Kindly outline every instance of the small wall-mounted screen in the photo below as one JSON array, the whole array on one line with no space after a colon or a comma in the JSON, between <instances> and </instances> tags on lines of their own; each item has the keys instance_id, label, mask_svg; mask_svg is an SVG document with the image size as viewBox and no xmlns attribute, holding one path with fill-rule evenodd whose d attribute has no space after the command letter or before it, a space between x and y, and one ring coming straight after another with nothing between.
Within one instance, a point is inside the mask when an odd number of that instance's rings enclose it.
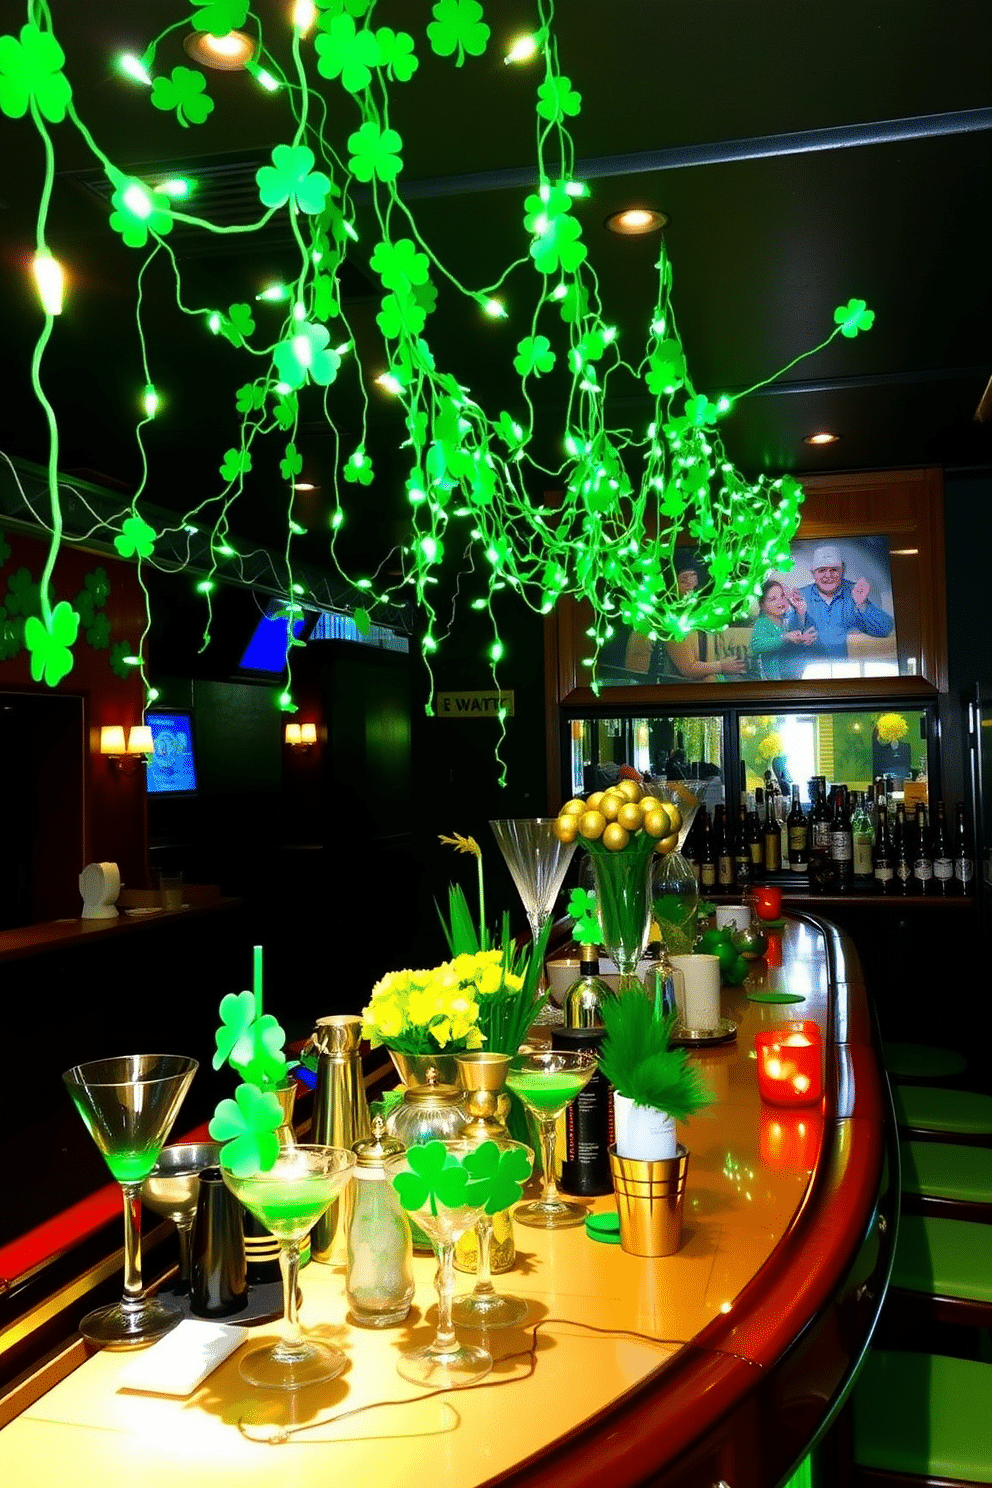
<instances>
[{"instance_id":1,"label":"small wall-mounted screen","mask_svg":"<svg viewBox=\"0 0 992 1488\"><path fill-rule=\"evenodd\" d=\"M284 604L277 600L271 600L265 613L260 617L237 668L241 671L271 674L281 673L285 668L290 641L289 624ZM302 616L292 621L292 638L299 639L306 625L306 618Z\"/></svg>"},{"instance_id":2,"label":"small wall-mounted screen","mask_svg":"<svg viewBox=\"0 0 992 1488\"><path fill-rule=\"evenodd\" d=\"M150 794L175 794L196 792L197 786L197 774L191 715L187 712L148 712L145 719L151 729L154 749L147 766L147 789Z\"/></svg>"}]
</instances>

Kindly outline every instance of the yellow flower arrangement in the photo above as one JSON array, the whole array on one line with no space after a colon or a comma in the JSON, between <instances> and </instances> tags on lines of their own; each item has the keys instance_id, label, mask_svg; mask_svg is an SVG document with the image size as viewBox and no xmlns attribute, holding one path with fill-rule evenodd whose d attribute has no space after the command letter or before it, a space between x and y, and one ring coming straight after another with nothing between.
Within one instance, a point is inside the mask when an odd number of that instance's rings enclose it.
<instances>
[{"instance_id":1,"label":"yellow flower arrangement","mask_svg":"<svg viewBox=\"0 0 992 1488\"><path fill-rule=\"evenodd\" d=\"M481 1048L485 1040L479 1025L480 1000L503 990L519 991L523 985L522 978L506 970L502 950L488 950L459 956L432 969L389 971L373 988L369 1005L363 1010L363 1036L369 1039L373 1048L384 1045L406 1054L452 1053Z\"/></svg>"},{"instance_id":2,"label":"yellow flower arrangement","mask_svg":"<svg viewBox=\"0 0 992 1488\"><path fill-rule=\"evenodd\" d=\"M903 716L893 712L889 712L879 716L876 725L877 737L885 743L892 744L900 742L909 732L909 727L906 720Z\"/></svg>"}]
</instances>

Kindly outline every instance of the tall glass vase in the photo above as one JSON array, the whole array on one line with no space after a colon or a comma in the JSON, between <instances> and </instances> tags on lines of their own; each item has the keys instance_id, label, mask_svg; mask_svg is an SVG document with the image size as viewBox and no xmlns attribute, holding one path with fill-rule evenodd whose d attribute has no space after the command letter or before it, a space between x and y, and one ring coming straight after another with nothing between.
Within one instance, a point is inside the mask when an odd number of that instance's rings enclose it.
<instances>
[{"instance_id":1,"label":"tall glass vase","mask_svg":"<svg viewBox=\"0 0 992 1488\"><path fill-rule=\"evenodd\" d=\"M649 838L626 850L614 852L598 845L589 852L595 882L597 903L603 941L620 974L618 990L640 985L636 975L637 966L646 946L651 920L651 882L654 841Z\"/></svg>"}]
</instances>

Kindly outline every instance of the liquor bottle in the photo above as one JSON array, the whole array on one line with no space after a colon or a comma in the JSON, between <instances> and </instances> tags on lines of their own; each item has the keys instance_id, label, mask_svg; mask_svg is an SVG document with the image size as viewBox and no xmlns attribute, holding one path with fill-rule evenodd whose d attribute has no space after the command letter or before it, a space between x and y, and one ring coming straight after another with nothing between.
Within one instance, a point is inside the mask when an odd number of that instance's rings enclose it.
<instances>
[{"instance_id":1,"label":"liquor bottle","mask_svg":"<svg viewBox=\"0 0 992 1488\"><path fill-rule=\"evenodd\" d=\"M568 986L562 1003L563 1021L566 1028L602 1027L603 1021L601 1010L602 1000L613 995L608 985L600 978L599 971L598 949L595 945L581 944L579 977Z\"/></svg>"},{"instance_id":2,"label":"liquor bottle","mask_svg":"<svg viewBox=\"0 0 992 1488\"><path fill-rule=\"evenodd\" d=\"M700 849L700 870L699 881L701 890L710 891L715 889L717 882L717 864L713 831L708 809L703 805L701 812L703 819Z\"/></svg>"},{"instance_id":3,"label":"liquor bottle","mask_svg":"<svg viewBox=\"0 0 992 1488\"><path fill-rule=\"evenodd\" d=\"M824 847L829 850L831 846L832 816L827 800L826 776L814 776L811 782L811 791L814 799L811 807L810 822L811 847Z\"/></svg>"},{"instance_id":4,"label":"liquor bottle","mask_svg":"<svg viewBox=\"0 0 992 1488\"><path fill-rule=\"evenodd\" d=\"M807 817L802 808L799 796L799 786L793 782L791 789L792 795L791 807L787 820L789 869L794 873L808 872L809 858L809 826Z\"/></svg>"},{"instance_id":5,"label":"liquor bottle","mask_svg":"<svg viewBox=\"0 0 992 1488\"><path fill-rule=\"evenodd\" d=\"M896 818L893 839L893 859L895 879L897 891L905 896L913 893L913 877L912 852L905 815L905 809L902 801L896 804Z\"/></svg>"},{"instance_id":6,"label":"liquor bottle","mask_svg":"<svg viewBox=\"0 0 992 1488\"><path fill-rule=\"evenodd\" d=\"M965 818L965 807L963 802L958 802L956 808L956 825L954 851L954 879L956 892L961 895L970 895L974 890L974 850L971 837Z\"/></svg>"},{"instance_id":7,"label":"liquor bottle","mask_svg":"<svg viewBox=\"0 0 992 1488\"><path fill-rule=\"evenodd\" d=\"M686 838L683 850L683 855L691 868L696 879L699 883L701 868L701 851L703 832L703 823L705 808L701 808L696 814Z\"/></svg>"},{"instance_id":8,"label":"liquor bottle","mask_svg":"<svg viewBox=\"0 0 992 1488\"><path fill-rule=\"evenodd\" d=\"M738 814L738 823L733 842L734 846L734 862L736 882L739 887L745 888L751 880L751 856L748 838L747 805L741 805Z\"/></svg>"},{"instance_id":9,"label":"liquor bottle","mask_svg":"<svg viewBox=\"0 0 992 1488\"><path fill-rule=\"evenodd\" d=\"M859 887L866 887L872 879L874 871L873 856L873 849L875 842L875 831L867 806L867 791L861 797L856 806L851 822L853 857L853 875Z\"/></svg>"},{"instance_id":10,"label":"liquor bottle","mask_svg":"<svg viewBox=\"0 0 992 1488\"><path fill-rule=\"evenodd\" d=\"M765 872L765 848L764 829L762 820L763 800L763 789L759 786L755 791L753 809L748 813L747 840L750 862L750 873L752 881L763 879Z\"/></svg>"},{"instance_id":11,"label":"liquor bottle","mask_svg":"<svg viewBox=\"0 0 992 1488\"><path fill-rule=\"evenodd\" d=\"M778 873L782 868L781 852L781 839L779 825L774 809L774 798L772 792L767 790L765 800L764 855L765 874Z\"/></svg>"},{"instance_id":12,"label":"liquor bottle","mask_svg":"<svg viewBox=\"0 0 992 1488\"><path fill-rule=\"evenodd\" d=\"M873 841L877 831L877 817L874 786L869 786L864 799L864 808L869 820L872 829Z\"/></svg>"},{"instance_id":13,"label":"liquor bottle","mask_svg":"<svg viewBox=\"0 0 992 1488\"><path fill-rule=\"evenodd\" d=\"M733 888L735 883L733 837L732 829L724 803L717 803L714 812L714 850L717 868L716 877L717 887L722 890Z\"/></svg>"},{"instance_id":14,"label":"liquor bottle","mask_svg":"<svg viewBox=\"0 0 992 1488\"><path fill-rule=\"evenodd\" d=\"M892 894L895 888L893 844L889 829L887 808L883 797L878 806L878 830L874 858L874 878L879 891L886 895Z\"/></svg>"},{"instance_id":15,"label":"liquor bottle","mask_svg":"<svg viewBox=\"0 0 992 1488\"><path fill-rule=\"evenodd\" d=\"M914 890L919 895L929 895L934 892L933 877L933 861L925 807L920 802L916 808L916 839L913 866Z\"/></svg>"},{"instance_id":16,"label":"liquor bottle","mask_svg":"<svg viewBox=\"0 0 992 1488\"><path fill-rule=\"evenodd\" d=\"M931 845L933 864L933 884L934 892L944 897L954 893L954 861L952 855L950 836L947 828L944 801L938 800L935 807L936 818Z\"/></svg>"},{"instance_id":17,"label":"liquor bottle","mask_svg":"<svg viewBox=\"0 0 992 1488\"><path fill-rule=\"evenodd\" d=\"M845 788L839 785L834 787L834 803L830 831L830 855L834 870L836 886L843 893L850 889L853 875L853 851L852 828L845 795Z\"/></svg>"}]
</instances>

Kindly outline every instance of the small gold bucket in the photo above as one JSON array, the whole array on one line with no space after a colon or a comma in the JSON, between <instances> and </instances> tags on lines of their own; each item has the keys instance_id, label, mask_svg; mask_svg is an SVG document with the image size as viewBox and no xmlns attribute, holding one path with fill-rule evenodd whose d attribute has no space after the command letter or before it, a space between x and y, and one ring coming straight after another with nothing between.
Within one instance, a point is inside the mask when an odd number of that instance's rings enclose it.
<instances>
[{"instance_id":1,"label":"small gold bucket","mask_svg":"<svg viewBox=\"0 0 992 1488\"><path fill-rule=\"evenodd\" d=\"M618 1157L615 1146L608 1147L609 1158L619 1217L621 1246L629 1254L645 1257L666 1256L678 1251L682 1242L682 1219L689 1152L679 1143L675 1158L646 1161Z\"/></svg>"}]
</instances>

